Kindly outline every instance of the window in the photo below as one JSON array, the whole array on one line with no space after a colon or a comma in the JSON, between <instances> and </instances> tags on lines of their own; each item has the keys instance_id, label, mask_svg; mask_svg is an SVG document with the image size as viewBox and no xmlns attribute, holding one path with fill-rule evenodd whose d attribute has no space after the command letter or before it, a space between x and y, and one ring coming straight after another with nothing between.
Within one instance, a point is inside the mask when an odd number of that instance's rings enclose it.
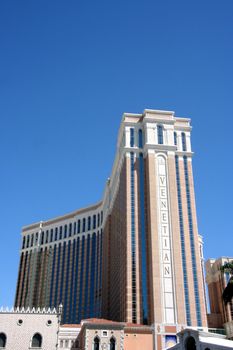
<instances>
[{"instance_id":1,"label":"window","mask_svg":"<svg viewBox=\"0 0 233 350\"><path fill-rule=\"evenodd\" d=\"M116 348L116 342L114 338L112 337L110 340L110 350L115 350Z\"/></svg>"},{"instance_id":2,"label":"window","mask_svg":"<svg viewBox=\"0 0 233 350\"><path fill-rule=\"evenodd\" d=\"M91 217L89 215L88 220L88 232L91 228Z\"/></svg>"},{"instance_id":3,"label":"window","mask_svg":"<svg viewBox=\"0 0 233 350\"><path fill-rule=\"evenodd\" d=\"M22 245L22 249L26 248L25 247L25 237L24 235Z\"/></svg>"},{"instance_id":4,"label":"window","mask_svg":"<svg viewBox=\"0 0 233 350\"><path fill-rule=\"evenodd\" d=\"M174 145L177 145L177 134L178 133L174 132Z\"/></svg>"},{"instance_id":5,"label":"window","mask_svg":"<svg viewBox=\"0 0 233 350\"><path fill-rule=\"evenodd\" d=\"M85 232L86 228L85 229L86 225L86 220L87 219L83 218L83 223L82 232Z\"/></svg>"},{"instance_id":6,"label":"window","mask_svg":"<svg viewBox=\"0 0 233 350\"><path fill-rule=\"evenodd\" d=\"M42 231L41 236L41 244L45 243L44 242L44 231Z\"/></svg>"},{"instance_id":7,"label":"window","mask_svg":"<svg viewBox=\"0 0 233 350\"><path fill-rule=\"evenodd\" d=\"M46 239L45 243L48 243L48 240L49 232L50 231L46 230Z\"/></svg>"},{"instance_id":8,"label":"window","mask_svg":"<svg viewBox=\"0 0 233 350\"><path fill-rule=\"evenodd\" d=\"M76 222L74 222L74 236L76 233Z\"/></svg>"},{"instance_id":9,"label":"window","mask_svg":"<svg viewBox=\"0 0 233 350\"><path fill-rule=\"evenodd\" d=\"M5 348L6 346L6 340L7 338L5 334L4 333L0 333L0 348Z\"/></svg>"},{"instance_id":10,"label":"window","mask_svg":"<svg viewBox=\"0 0 233 350\"><path fill-rule=\"evenodd\" d=\"M134 147L134 129L132 128L130 128L130 147Z\"/></svg>"},{"instance_id":11,"label":"window","mask_svg":"<svg viewBox=\"0 0 233 350\"><path fill-rule=\"evenodd\" d=\"M93 215L93 229L97 228L96 227L96 215Z\"/></svg>"},{"instance_id":12,"label":"window","mask_svg":"<svg viewBox=\"0 0 233 350\"><path fill-rule=\"evenodd\" d=\"M163 138L163 127L160 125L158 125L157 128L158 144L162 144L164 143Z\"/></svg>"},{"instance_id":13,"label":"window","mask_svg":"<svg viewBox=\"0 0 233 350\"><path fill-rule=\"evenodd\" d=\"M78 233L80 233L80 229L81 223L80 225L80 220L78 220L78 228L77 229Z\"/></svg>"},{"instance_id":14,"label":"window","mask_svg":"<svg viewBox=\"0 0 233 350\"><path fill-rule=\"evenodd\" d=\"M31 347L34 348L38 348L42 347L42 336L38 333L34 334L34 335L32 339Z\"/></svg>"},{"instance_id":15,"label":"window","mask_svg":"<svg viewBox=\"0 0 233 350\"><path fill-rule=\"evenodd\" d=\"M139 129L138 134L138 142L139 148L142 148L143 146L143 138L142 129Z\"/></svg>"},{"instance_id":16,"label":"window","mask_svg":"<svg viewBox=\"0 0 233 350\"><path fill-rule=\"evenodd\" d=\"M53 229L51 229L50 232L50 242L53 242Z\"/></svg>"},{"instance_id":17,"label":"window","mask_svg":"<svg viewBox=\"0 0 233 350\"><path fill-rule=\"evenodd\" d=\"M99 350L99 347L100 341L98 337L95 337L94 340L94 350Z\"/></svg>"},{"instance_id":18,"label":"window","mask_svg":"<svg viewBox=\"0 0 233 350\"><path fill-rule=\"evenodd\" d=\"M59 239L62 239L62 226L60 226L60 228Z\"/></svg>"},{"instance_id":19,"label":"window","mask_svg":"<svg viewBox=\"0 0 233 350\"><path fill-rule=\"evenodd\" d=\"M186 138L184 131L181 135L182 139L182 149L183 151L187 151Z\"/></svg>"},{"instance_id":20,"label":"window","mask_svg":"<svg viewBox=\"0 0 233 350\"><path fill-rule=\"evenodd\" d=\"M32 234L31 237L31 248L33 246L34 242L34 234Z\"/></svg>"},{"instance_id":21,"label":"window","mask_svg":"<svg viewBox=\"0 0 233 350\"><path fill-rule=\"evenodd\" d=\"M70 223L69 226L69 237L71 237L72 233L72 223Z\"/></svg>"},{"instance_id":22,"label":"window","mask_svg":"<svg viewBox=\"0 0 233 350\"><path fill-rule=\"evenodd\" d=\"M31 236L27 236L27 242L26 247L28 248L29 247L30 237Z\"/></svg>"},{"instance_id":23,"label":"window","mask_svg":"<svg viewBox=\"0 0 233 350\"><path fill-rule=\"evenodd\" d=\"M68 237L67 236L67 225L65 225L64 228L64 238Z\"/></svg>"},{"instance_id":24,"label":"window","mask_svg":"<svg viewBox=\"0 0 233 350\"><path fill-rule=\"evenodd\" d=\"M100 222L100 214L98 212L98 222L97 220L98 224L97 224L99 228Z\"/></svg>"},{"instance_id":25,"label":"window","mask_svg":"<svg viewBox=\"0 0 233 350\"><path fill-rule=\"evenodd\" d=\"M56 226L55 231L55 236L54 240L57 241L58 229Z\"/></svg>"}]
</instances>

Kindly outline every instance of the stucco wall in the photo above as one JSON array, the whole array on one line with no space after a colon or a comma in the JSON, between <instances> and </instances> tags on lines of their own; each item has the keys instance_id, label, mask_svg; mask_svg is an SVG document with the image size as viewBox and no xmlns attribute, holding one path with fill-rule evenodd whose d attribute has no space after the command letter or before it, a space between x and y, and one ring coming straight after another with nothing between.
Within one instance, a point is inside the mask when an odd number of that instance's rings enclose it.
<instances>
[{"instance_id":1,"label":"stucco wall","mask_svg":"<svg viewBox=\"0 0 233 350\"><path fill-rule=\"evenodd\" d=\"M32 338L35 333L40 333L43 338L42 345L42 350L55 350L57 341L58 319L57 314L38 314L16 313L0 313L0 333L4 333L7 338L6 346L5 350L26 350L30 349L31 343ZM51 325L48 325L48 320L51 320ZM19 320L23 321L21 325L19 325Z\"/></svg>"},{"instance_id":2,"label":"stucco wall","mask_svg":"<svg viewBox=\"0 0 233 350\"><path fill-rule=\"evenodd\" d=\"M133 334L125 333L124 340L124 350L140 350L144 349L149 350L153 350L153 338L152 334L143 334L137 333L139 334Z\"/></svg>"}]
</instances>

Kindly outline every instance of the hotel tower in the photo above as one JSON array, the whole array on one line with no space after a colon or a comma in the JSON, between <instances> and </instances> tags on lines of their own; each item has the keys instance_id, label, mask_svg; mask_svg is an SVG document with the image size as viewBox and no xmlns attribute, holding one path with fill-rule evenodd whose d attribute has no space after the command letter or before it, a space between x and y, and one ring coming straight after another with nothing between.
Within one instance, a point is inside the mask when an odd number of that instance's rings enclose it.
<instances>
[{"instance_id":1,"label":"hotel tower","mask_svg":"<svg viewBox=\"0 0 233 350\"><path fill-rule=\"evenodd\" d=\"M15 306L56 306L63 304L63 322L76 323L85 318L98 317L134 323L154 324L155 328L156 350L166 347L166 337L171 337L184 326L203 328L207 326L200 242L197 225L192 167L191 132L190 119L177 117L170 111L146 110L141 114L124 113L119 132L116 154L111 176L107 181L102 200L95 205L49 220L40 222L24 227L22 231L22 245L16 295Z\"/></svg>"}]
</instances>

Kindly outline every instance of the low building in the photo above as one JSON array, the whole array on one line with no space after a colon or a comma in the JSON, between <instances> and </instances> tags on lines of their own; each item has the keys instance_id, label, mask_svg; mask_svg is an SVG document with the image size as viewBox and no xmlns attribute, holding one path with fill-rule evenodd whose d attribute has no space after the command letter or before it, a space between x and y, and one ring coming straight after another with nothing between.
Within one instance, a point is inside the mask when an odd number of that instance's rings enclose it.
<instances>
[{"instance_id":1,"label":"low building","mask_svg":"<svg viewBox=\"0 0 233 350\"><path fill-rule=\"evenodd\" d=\"M207 315L208 325L209 328L224 328L224 324L233 321L233 301L227 304L224 303L222 296L224 290L231 276L227 273L223 273L219 268L226 263L233 261L233 258L227 257L222 257L218 259L211 259L207 260L206 265L206 282L208 287L208 291L210 308L210 314Z\"/></svg>"},{"instance_id":2,"label":"low building","mask_svg":"<svg viewBox=\"0 0 233 350\"><path fill-rule=\"evenodd\" d=\"M116 322L108 320L102 319L90 319L81 321L81 330L72 349L79 350L140 350L144 349L149 350L153 350L153 332L152 327L148 326L129 323L120 322Z\"/></svg>"},{"instance_id":3,"label":"low building","mask_svg":"<svg viewBox=\"0 0 233 350\"><path fill-rule=\"evenodd\" d=\"M1 308L0 311L0 348L7 350L25 350L32 349L53 350L57 349L58 335L60 320L60 314L54 309L27 309L22 308L6 309Z\"/></svg>"},{"instance_id":4,"label":"low building","mask_svg":"<svg viewBox=\"0 0 233 350\"><path fill-rule=\"evenodd\" d=\"M233 349L233 341L229 340L228 341L224 335L223 335L200 331L192 329L186 329L178 333L179 343L169 349L170 350L226 350Z\"/></svg>"},{"instance_id":5,"label":"low building","mask_svg":"<svg viewBox=\"0 0 233 350\"><path fill-rule=\"evenodd\" d=\"M81 325L77 324L64 324L59 327L58 342L58 349L61 350L68 350L72 349L76 339L81 329Z\"/></svg>"}]
</instances>

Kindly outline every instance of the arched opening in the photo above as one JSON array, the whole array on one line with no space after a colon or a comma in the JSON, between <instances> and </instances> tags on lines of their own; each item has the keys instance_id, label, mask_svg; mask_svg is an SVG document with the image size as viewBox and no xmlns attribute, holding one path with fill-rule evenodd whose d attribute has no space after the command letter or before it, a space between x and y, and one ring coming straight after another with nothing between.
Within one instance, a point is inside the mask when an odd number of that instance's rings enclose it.
<instances>
[{"instance_id":1,"label":"arched opening","mask_svg":"<svg viewBox=\"0 0 233 350\"><path fill-rule=\"evenodd\" d=\"M163 129L162 125L158 125L157 128L158 143L158 144L162 144L164 143L163 136Z\"/></svg>"},{"instance_id":2,"label":"arched opening","mask_svg":"<svg viewBox=\"0 0 233 350\"><path fill-rule=\"evenodd\" d=\"M34 348L38 348L42 347L42 337L39 333L35 333L32 339L32 342L31 347Z\"/></svg>"},{"instance_id":3,"label":"arched opening","mask_svg":"<svg viewBox=\"0 0 233 350\"><path fill-rule=\"evenodd\" d=\"M196 344L195 339L191 336L189 336L186 341L186 344L185 349L188 350L196 350Z\"/></svg>"},{"instance_id":4,"label":"arched opening","mask_svg":"<svg viewBox=\"0 0 233 350\"><path fill-rule=\"evenodd\" d=\"M110 340L110 350L115 350L116 348L116 340L112 337Z\"/></svg>"},{"instance_id":5,"label":"arched opening","mask_svg":"<svg viewBox=\"0 0 233 350\"><path fill-rule=\"evenodd\" d=\"M100 341L98 337L95 337L94 340L94 350L99 350L100 346L98 345L100 345Z\"/></svg>"},{"instance_id":6,"label":"arched opening","mask_svg":"<svg viewBox=\"0 0 233 350\"><path fill-rule=\"evenodd\" d=\"M0 348L5 348L6 346L6 340L7 338L5 334L4 333L0 333Z\"/></svg>"}]
</instances>

